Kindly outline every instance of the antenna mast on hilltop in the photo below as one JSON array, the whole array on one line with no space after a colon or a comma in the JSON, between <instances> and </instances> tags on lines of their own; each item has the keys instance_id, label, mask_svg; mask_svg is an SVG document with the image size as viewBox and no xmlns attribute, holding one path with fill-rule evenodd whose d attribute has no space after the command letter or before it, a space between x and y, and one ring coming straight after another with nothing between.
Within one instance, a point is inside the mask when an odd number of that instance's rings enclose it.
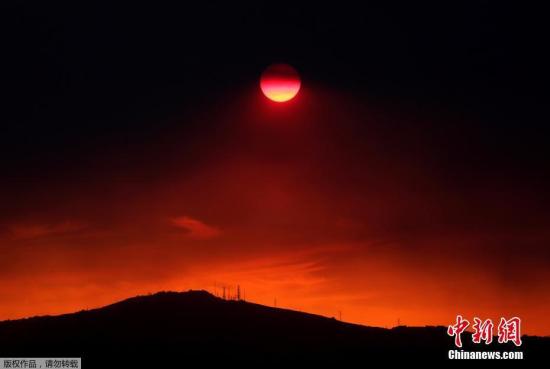
<instances>
[{"instance_id":1,"label":"antenna mast on hilltop","mask_svg":"<svg viewBox=\"0 0 550 369\"><path fill-rule=\"evenodd\" d=\"M246 296L245 294L245 290L243 289L241 294L241 289L240 284L237 284L232 293L232 286L230 285L216 284L215 287L215 295L222 298L223 300L234 301L245 301ZM221 293L221 297L217 291L217 287L220 287L222 292Z\"/></svg>"}]
</instances>

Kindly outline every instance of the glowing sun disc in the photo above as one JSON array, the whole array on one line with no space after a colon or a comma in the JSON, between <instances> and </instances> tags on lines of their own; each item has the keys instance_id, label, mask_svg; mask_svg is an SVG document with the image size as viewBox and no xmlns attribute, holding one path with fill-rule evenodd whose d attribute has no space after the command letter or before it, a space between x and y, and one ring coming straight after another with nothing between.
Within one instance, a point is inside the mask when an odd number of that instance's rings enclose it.
<instances>
[{"instance_id":1,"label":"glowing sun disc","mask_svg":"<svg viewBox=\"0 0 550 369\"><path fill-rule=\"evenodd\" d=\"M295 97L300 89L301 83L300 78L296 70L291 66L287 64L272 64L263 72L260 81L260 87L265 96L271 100L277 102L285 102L290 100Z\"/></svg>"}]
</instances>

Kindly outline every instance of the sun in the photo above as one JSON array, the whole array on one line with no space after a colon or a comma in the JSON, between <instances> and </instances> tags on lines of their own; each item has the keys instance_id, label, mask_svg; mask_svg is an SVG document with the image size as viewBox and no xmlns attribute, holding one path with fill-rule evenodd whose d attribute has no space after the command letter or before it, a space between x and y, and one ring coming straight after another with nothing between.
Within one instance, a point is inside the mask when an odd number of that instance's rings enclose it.
<instances>
[{"instance_id":1,"label":"sun","mask_svg":"<svg viewBox=\"0 0 550 369\"><path fill-rule=\"evenodd\" d=\"M263 72L260 81L260 87L264 95L271 100L279 103L288 101L294 98L300 90L301 84L300 78L298 72L291 66L287 64L272 64Z\"/></svg>"}]
</instances>

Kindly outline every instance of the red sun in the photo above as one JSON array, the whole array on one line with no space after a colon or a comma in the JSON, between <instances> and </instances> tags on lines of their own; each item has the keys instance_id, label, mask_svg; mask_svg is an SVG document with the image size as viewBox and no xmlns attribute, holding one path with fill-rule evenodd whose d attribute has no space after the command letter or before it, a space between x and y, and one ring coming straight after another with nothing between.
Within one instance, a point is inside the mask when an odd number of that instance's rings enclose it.
<instances>
[{"instance_id":1,"label":"red sun","mask_svg":"<svg viewBox=\"0 0 550 369\"><path fill-rule=\"evenodd\" d=\"M287 64L272 64L263 72L260 81L260 87L265 96L271 100L277 102L285 102L290 100L295 97L300 89L301 83L300 78L296 70L291 66Z\"/></svg>"}]
</instances>

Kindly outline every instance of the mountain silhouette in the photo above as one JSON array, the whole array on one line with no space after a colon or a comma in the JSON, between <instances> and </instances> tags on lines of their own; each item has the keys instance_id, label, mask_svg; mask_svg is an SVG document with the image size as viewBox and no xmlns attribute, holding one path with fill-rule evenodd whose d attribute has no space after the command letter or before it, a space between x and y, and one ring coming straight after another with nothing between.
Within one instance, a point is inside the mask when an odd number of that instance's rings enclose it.
<instances>
[{"instance_id":1,"label":"mountain silhouette","mask_svg":"<svg viewBox=\"0 0 550 369\"><path fill-rule=\"evenodd\" d=\"M187 363L198 361L206 365L211 364L236 363L262 365L303 362L307 363L394 361L448 361L448 351L454 349L453 338L448 336L445 327L398 327L390 329L370 327L342 322L334 319L296 311L270 307L243 301L229 301L216 297L205 291L161 292L151 295L135 297L97 309L56 316L46 316L0 322L0 357L82 357L83 368L97 368L118 365L125 367L185 367ZM524 360L542 360L550 350L550 338L523 336L523 345L518 348L510 344L473 345L468 335L463 335L464 350L524 351Z\"/></svg>"}]
</instances>

